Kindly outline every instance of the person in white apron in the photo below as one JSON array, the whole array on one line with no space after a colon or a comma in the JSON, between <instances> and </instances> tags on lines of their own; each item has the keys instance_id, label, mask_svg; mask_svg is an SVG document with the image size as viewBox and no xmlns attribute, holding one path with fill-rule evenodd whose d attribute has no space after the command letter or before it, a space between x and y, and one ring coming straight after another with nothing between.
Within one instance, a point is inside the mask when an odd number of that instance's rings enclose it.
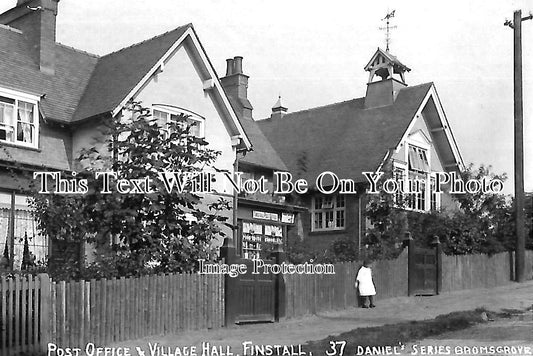
<instances>
[{"instance_id":1,"label":"person in white apron","mask_svg":"<svg viewBox=\"0 0 533 356\"><path fill-rule=\"evenodd\" d=\"M373 296L376 295L376 291L372 277L371 260L365 260L362 267L358 271L355 283L355 287L356 287L362 300L362 308L374 308Z\"/></svg>"}]
</instances>

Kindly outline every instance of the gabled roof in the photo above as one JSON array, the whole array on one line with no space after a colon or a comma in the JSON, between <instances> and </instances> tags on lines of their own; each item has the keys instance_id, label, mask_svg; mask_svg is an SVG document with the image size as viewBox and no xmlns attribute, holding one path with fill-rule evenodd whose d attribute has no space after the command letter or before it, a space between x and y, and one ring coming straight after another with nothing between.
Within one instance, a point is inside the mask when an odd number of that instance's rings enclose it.
<instances>
[{"instance_id":1,"label":"gabled roof","mask_svg":"<svg viewBox=\"0 0 533 356\"><path fill-rule=\"evenodd\" d=\"M283 161L258 126L257 122L255 120L248 118L244 118L239 114L243 111L238 107L243 105L241 98L236 98L232 96L228 96L230 102L235 111L239 115L239 119L247 135L252 143L252 150L246 152L244 156L239 159L240 163L261 167L278 171L287 171L287 168Z\"/></svg>"},{"instance_id":2,"label":"gabled roof","mask_svg":"<svg viewBox=\"0 0 533 356\"><path fill-rule=\"evenodd\" d=\"M411 69L406 66L401 62L397 59L397 57L393 55L389 52L382 49L378 47L376 51L367 64L364 68L366 72L367 71L371 70L371 64L373 63L377 56L382 56L388 61L399 68L409 72Z\"/></svg>"},{"instance_id":3,"label":"gabled roof","mask_svg":"<svg viewBox=\"0 0 533 356\"><path fill-rule=\"evenodd\" d=\"M379 168L389 151L397 147L433 84L429 83L401 89L393 105L369 109L364 109L364 98L360 98L316 108L287 114L282 119L267 119L256 122L296 178L305 178L312 186L319 174L325 171L332 171L342 178L349 178L359 182L367 182L361 172L374 172Z\"/></svg>"},{"instance_id":4,"label":"gabled roof","mask_svg":"<svg viewBox=\"0 0 533 356\"><path fill-rule=\"evenodd\" d=\"M40 107L44 116L62 122L70 122L85 88L98 61L98 56L77 50L60 44L56 44L56 61L55 76L47 75L40 71L38 65L31 55L32 50L25 37L20 31L4 26L0 26L0 86L26 93L42 96Z\"/></svg>"},{"instance_id":5,"label":"gabled roof","mask_svg":"<svg viewBox=\"0 0 533 356\"><path fill-rule=\"evenodd\" d=\"M211 82L215 95L228 119L228 123L233 135L241 138L240 148L250 149L251 144L228 100L225 95L215 71L197 37L191 23L150 39L101 57L58 44L56 44L56 67L54 76L42 73L32 55L32 49L21 31L0 24L0 86L36 95L42 96L40 107L45 118L63 123L71 123L87 119L105 113L116 113L121 107L149 78L157 70L157 66L170 56L171 52L186 40L190 43L203 66L202 69Z\"/></svg>"},{"instance_id":6,"label":"gabled roof","mask_svg":"<svg viewBox=\"0 0 533 356\"><path fill-rule=\"evenodd\" d=\"M101 57L96 66L75 113L72 121L79 121L106 112L111 112L118 107L123 100L161 58L192 25L188 24L153 38Z\"/></svg>"}]
</instances>

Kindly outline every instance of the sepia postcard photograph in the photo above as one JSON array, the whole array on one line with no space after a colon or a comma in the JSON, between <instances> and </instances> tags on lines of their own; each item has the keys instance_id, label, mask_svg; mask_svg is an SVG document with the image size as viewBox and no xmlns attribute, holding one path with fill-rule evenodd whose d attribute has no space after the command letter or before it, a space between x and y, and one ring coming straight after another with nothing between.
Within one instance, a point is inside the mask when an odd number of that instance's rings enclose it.
<instances>
[{"instance_id":1,"label":"sepia postcard photograph","mask_svg":"<svg viewBox=\"0 0 533 356\"><path fill-rule=\"evenodd\" d=\"M447 1L397 0L360 1L276 0L0 0L0 356L335 356L416 355L533 355L533 3L527 0Z\"/></svg>"}]
</instances>

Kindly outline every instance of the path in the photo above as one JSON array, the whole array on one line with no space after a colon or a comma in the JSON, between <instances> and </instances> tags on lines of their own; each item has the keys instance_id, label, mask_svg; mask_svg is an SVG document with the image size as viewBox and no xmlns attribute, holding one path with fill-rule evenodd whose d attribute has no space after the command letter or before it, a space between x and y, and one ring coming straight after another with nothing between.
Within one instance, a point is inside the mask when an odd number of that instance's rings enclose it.
<instances>
[{"instance_id":1,"label":"path","mask_svg":"<svg viewBox=\"0 0 533 356\"><path fill-rule=\"evenodd\" d=\"M382 300L378 302L377 308L371 309L353 308L346 310L323 313L317 315L287 320L277 323L250 324L212 330L203 330L172 335L149 337L132 341L118 343L110 346L125 346L134 349L136 345L148 351L148 343L157 343L162 346L172 347L172 353L176 347L197 345L197 355L202 356L201 348L202 342L208 342L213 345L222 347L219 355L211 353L210 356L232 356L224 353L229 345L235 356L243 354L243 341L251 341L255 344L272 345L276 344L289 345L303 344L308 341L323 339L330 335L335 335L361 327L375 326L412 320L432 319L438 315L463 310L470 310L480 307L485 307L490 310L497 311L503 309L525 309L533 305L533 280L520 284L513 283L507 286L490 289L481 289L455 292L437 296L427 297L405 297Z\"/></svg>"}]
</instances>

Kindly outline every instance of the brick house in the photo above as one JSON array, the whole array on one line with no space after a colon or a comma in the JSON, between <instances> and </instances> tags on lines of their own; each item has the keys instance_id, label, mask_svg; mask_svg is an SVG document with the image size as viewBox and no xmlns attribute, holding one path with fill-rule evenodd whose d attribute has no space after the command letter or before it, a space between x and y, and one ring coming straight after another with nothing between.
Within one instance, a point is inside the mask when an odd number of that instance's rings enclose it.
<instances>
[{"instance_id":1,"label":"brick house","mask_svg":"<svg viewBox=\"0 0 533 356\"><path fill-rule=\"evenodd\" d=\"M155 37L104 56L87 53L56 42L56 20L59 0L19 0L16 6L0 15L0 247L14 257L11 261L15 268L20 268L24 236L28 236L31 252L40 260L48 254L50 247L47 238L38 235L35 223L29 212L24 192L28 185L23 173L46 170L69 171L82 168L75 158L82 147L89 147L95 142L99 126L112 117L127 114L125 104L130 100L141 101L143 106L151 108L153 115L164 122L179 114L185 114L197 123L194 134L203 136L212 148L221 152L215 165L219 169L233 172L237 154L251 149L251 144L191 23ZM225 186L218 186L216 195L232 199L233 191Z\"/></svg>"},{"instance_id":2,"label":"brick house","mask_svg":"<svg viewBox=\"0 0 533 356\"><path fill-rule=\"evenodd\" d=\"M414 211L425 212L443 207L455 207L450 195L443 193L434 193L431 187L434 183L433 172L458 172L464 167L461 156L434 84L428 83L407 87L404 74L411 70L386 50L378 49L365 67L369 74L366 95L360 98L295 112L287 113L287 108L277 102L270 118L258 121L258 125L295 178L305 178L311 185L309 193L301 196L301 204L308 208L301 218L304 239L318 250L324 250L339 238L351 238L360 248L367 224L365 213L368 196L369 181L362 173L391 170L399 181L418 179L425 181L418 193L410 194L406 208ZM338 178L351 180L352 194L323 194L318 191L315 182L318 176L327 171L334 173ZM334 183L330 178L330 184L325 180L325 187Z\"/></svg>"}]
</instances>

